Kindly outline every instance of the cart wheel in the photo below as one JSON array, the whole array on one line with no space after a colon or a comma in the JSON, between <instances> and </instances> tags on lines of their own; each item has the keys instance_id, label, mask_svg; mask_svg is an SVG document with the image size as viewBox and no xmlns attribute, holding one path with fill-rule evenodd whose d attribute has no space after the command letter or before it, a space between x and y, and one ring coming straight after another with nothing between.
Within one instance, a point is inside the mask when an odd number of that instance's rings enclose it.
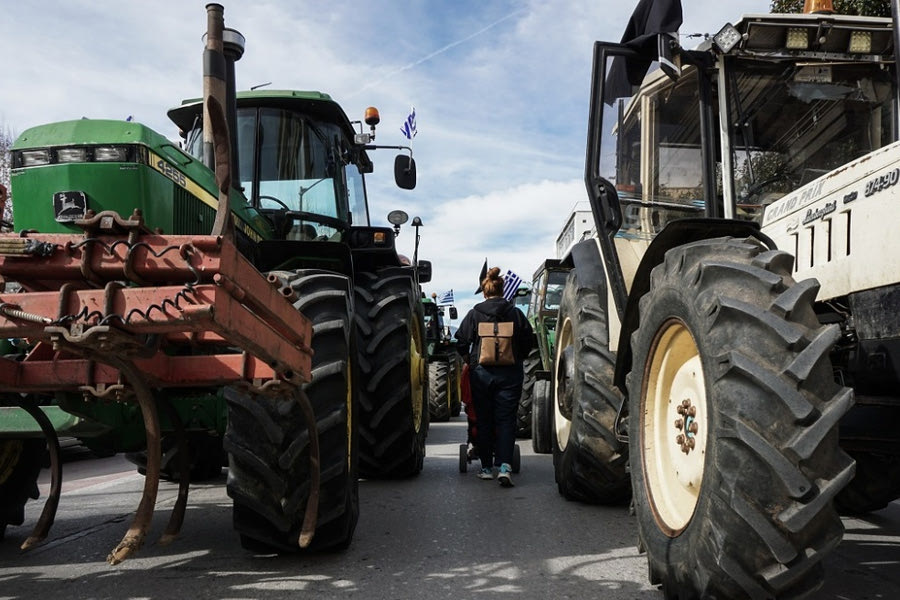
<instances>
[{"instance_id":1,"label":"cart wheel","mask_svg":"<svg viewBox=\"0 0 900 600\"><path fill-rule=\"evenodd\" d=\"M521 464L521 459L520 448L518 444L515 444L514 447L512 466L512 472L515 474L519 473Z\"/></svg>"},{"instance_id":2,"label":"cart wheel","mask_svg":"<svg viewBox=\"0 0 900 600\"><path fill-rule=\"evenodd\" d=\"M466 473L467 471L468 458L467 453L467 444L460 444L459 449L459 469L460 473Z\"/></svg>"}]
</instances>

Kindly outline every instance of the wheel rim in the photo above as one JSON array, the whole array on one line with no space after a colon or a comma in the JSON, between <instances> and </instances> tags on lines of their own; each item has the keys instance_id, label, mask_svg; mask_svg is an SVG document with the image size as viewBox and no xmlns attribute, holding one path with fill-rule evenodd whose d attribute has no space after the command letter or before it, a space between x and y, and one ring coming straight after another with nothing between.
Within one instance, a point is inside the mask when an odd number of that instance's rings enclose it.
<instances>
[{"instance_id":1,"label":"wheel rim","mask_svg":"<svg viewBox=\"0 0 900 600\"><path fill-rule=\"evenodd\" d=\"M565 417L561 409L561 403L565 403L568 407L567 413L571 414L571 398L574 388L572 379L574 364L571 355L574 351L571 319L566 318L560 330L558 338L557 353L555 364L555 377L556 387L552 390L553 424L557 445L561 451L565 451L568 441L571 428L571 421Z\"/></svg>"},{"instance_id":2,"label":"wheel rim","mask_svg":"<svg viewBox=\"0 0 900 600\"><path fill-rule=\"evenodd\" d=\"M681 320L671 319L661 327L651 347L644 378L645 388L643 392L641 413L642 461L650 504L660 529L673 538L686 528L695 511L701 490L706 452L709 413L706 398L705 383L700 354L693 336Z\"/></svg>"},{"instance_id":3,"label":"wheel rim","mask_svg":"<svg viewBox=\"0 0 900 600\"><path fill-rule=\"evenodd\" d=\"M424 396L423 384L426 379L425 374L426 362L421 351L421 333L417 324L412 326L412 333L410 337L410 373L411 393L412 413L414 421L414 428L417 433L421 430L422 424L422 417L424 409Z\"/></svg>"}]
</instances>

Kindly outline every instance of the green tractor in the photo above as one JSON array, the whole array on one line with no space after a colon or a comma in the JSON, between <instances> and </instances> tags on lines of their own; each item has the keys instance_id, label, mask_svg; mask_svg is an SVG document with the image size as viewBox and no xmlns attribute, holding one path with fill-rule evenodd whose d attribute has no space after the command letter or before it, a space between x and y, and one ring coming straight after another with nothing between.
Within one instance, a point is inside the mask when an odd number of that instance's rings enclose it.
<instances>
[{"instance_id":1,"label":"green tractor","mask_svg":"<svg viewBox=\"0 0 900 600\"><path fill-rule=\"evenodd\" d=\"M302 91L234 91L234 64L243 52L243 36L223 26L221 5L209 4L203 100L188 101L168 113L185 137L180 145L136 122L85 119L43 125L26 130L12 146L11 194L16 232L0 238L0 273L7 287L0 301L0 338L11 340L0 363L0 534L23 522L25 501L37 497L35 482L49 447L53 482L50 497L25 549L46 538L59 498L59 435L74 436L96 452L136 452L145 476L145 491L131 528L107 560L115 564L139 549L149 526L160 475L180 480L181 492L165 535L169 540L181 527L190 477L219 475L227 454L227 490L234 503L234 525L245 548L285 551L347 547L358 519L358 477L406 477L422 470L427 422L424 320L419 287L430 275L399 260L391 228L370 226L364 177L374 169L370 157L379 113L371 107L366 111L367 132L325 93ZM402 189L415 187L415 164L411 155L397 155L394 178Z\"/></svg>"},{"instance_id":2,"label":"green tractor","mask_svg":"<svg viewBox=\"0 0 900 600\"><path fill-rule=\"evenodd\" d=\"M534 348L524 360L524 376L522 392L520 396L517 415L516 438L531 438L531 430L533 395L533 388L535 380L534 374L540 367L540 357L538 349ZM527 316L531 319L531 305L533 296L530 284L521 284L512 298L512 303Z\"/></svg>"},{"instance_id":3,"label":"green tractor","mask_svg":"<svg viewBox=\"0 0 900 600\"><path fill-rule=\"evenodd\" d=\"M456 341L444 319L444 307L439 305L436 300L436 293L431 298L423 297L422 301L425 317L429 392L428 403L431 422L443 422L460 415L462 403L461 390L462 360L456 349ZM449 319L456 319L458 315L456 306L448 306Z\"/></svg>"},{"instance_id":4,"label":"green tractor","mask_svg":"<svg viewBox=\"0 0 900 600\"><path fill-rule=\"evenodd\" d=\"M537 340L535 368L526 373L526 377L531 379L532 399L531 424L531 438L534 452L548 454L552 452L551 435L553 412L551 389L551 378L555 346L557 315L567 275L570 269L557 259L546 259L538 268L534 274L529 315Z\"/></svg>"}]
</instances>

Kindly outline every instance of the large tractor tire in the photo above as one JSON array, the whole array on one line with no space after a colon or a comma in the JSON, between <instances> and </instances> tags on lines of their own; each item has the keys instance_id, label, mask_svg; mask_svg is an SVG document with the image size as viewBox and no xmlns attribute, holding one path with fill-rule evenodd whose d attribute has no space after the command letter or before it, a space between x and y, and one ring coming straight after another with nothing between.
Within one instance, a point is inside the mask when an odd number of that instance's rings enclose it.
<instances>
[{"instance_id":1,"label":"large tractor tire","mask_svg":"<svg viewBox=\"0 0 900 600\"><path fill-rule=\"evenodd\" d=\"M442 357L428 363L428 379L429 391L428 398L430 421L435 422L444 422L449 421L451 413L450 398L451 394L450 363Z\"/></svg>"},{"instance_id":2,"label":"large tractor tire","mask_svg":"<svg viewBox=\"0 0 900 600\"><path fill-rule=\"evenodd\" d=\"M530 438L532 427L532 414L534 398L534 387L536 380L536 373L542 366L539 349L535 348L529 353L524 362L524 375L522 391L520 397L517 412L517 419L516 438Z\"/></svg>"},{"instance_id":3,"label":"large tractor tire","mask_svg":"<svg viewBox=\"0 0 900 600\"><path fill-rule=\"evenodd\" d=\"M317 425L320 459L320 483L317 526L310 550L345 549L352 539L359 512L355 389L351 282L343 275L313 270L273 272L298 295L294 306L313 323L312 381L302 387L313 408ZM309 434L296 393L275 397L246 394L230 387L226 391L228 421L224 444L229 456L227 491L234 503L233 521L244 547L256 551L298 551L298 539L310 491Z\"/></svg>"},{"instance_id":4,"label":"large tractor tire","mask_svg":"<svg viewBox=\"0 0 900 600\"><path fill-rule=\"evenodd\" d=\"M46 442L42 439L0 439L0 541L4 538L7 525L20 526L24 521L24 508L27 501L40 497L37 482L38 476L46 461Z\"/></svg>"},{"instance_id":5,"label":"large tractor tire","mask_svg":"<svg viewBox=\"0 0 900 600\"><path fill-rule=\"evenodd\" d=\"M532 412L532 433L531 438L533 451L538 454L552 454L551 432L554 412L552 404L553 399L550 393L551 382L547 380L537 380L534 386L534 398Z\"/></svg>"},{"instance_id":6,"label":"large tractor tire","mask_svg":"<svg viewBox=\"0 0 900 600\"><path fill-rule=\"evenodd\" d=\"M550 390L553 418L551 437L555 477L559 492L567 499L604 504L620 504L630 498L631 488L627 467L627 448L617 440L615 433L616 419L623 401L622 395L613 385L615 354L609 350L606 296L589 287L580 285L576 271L571 271L568 276L562 296L559 312L554 381L557 388Z\"/></svg>"},{"instance_id":7,"label":"large tractor tire","mask_svg":"<svg viewBox=\"0 0 900 600\"><path fill-rule=\"evenodd\" d=\"M630 459L640 546L648 556L651 583L661 584L666 598L804 598L822 583L822 559L840 542L843 529L832 500L853 476L854 463L838 446L837 423L852 404L852 391L835 384L828 353L839 334L836 326L820 326L812 307L819 286L813 279L795 283L791 276L793 260L788 253L768 250L752 237L742 241L723 238L692 243L670 250L652 273L649 290L640 301L640 326L631 339L633 362L628 378Z\"/></svg>"},{"instance_id":8,"label":"large tractor tire","mask_svg":"<svg viewBox=\"0 0 900 600\"><path fill-rule=\"evenodd\" d=\"M361 272L356 277L356 323L359 340L358 347L360 370L360 472L364 478L400 478L418 474L423 467L428 423L427 391L428 387L425 355L423 310L409 268L384 268L375 273Z\"/></svg>"}]
</instances>

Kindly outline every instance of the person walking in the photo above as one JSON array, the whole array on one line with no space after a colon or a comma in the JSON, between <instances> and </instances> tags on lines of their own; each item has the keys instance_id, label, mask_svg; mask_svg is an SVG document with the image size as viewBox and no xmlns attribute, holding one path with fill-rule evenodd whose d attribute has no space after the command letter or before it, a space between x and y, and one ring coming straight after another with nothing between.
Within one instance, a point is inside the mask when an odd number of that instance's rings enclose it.
<instances>
[{"instance_id":1,"label":"person walking","mask_svg":"<svg viewBox=\"0 0 900 600\"><path fill-rule=\"evenodd\" d=\"M498 267L490 268L481 282L480 289L485 299L466 314L456 333L458 351L469 366L470 384L476 419L476 444L482 468L478 478L494 479L494 464L499 462L499 471L496 476L501 486L512 487L511 468L514 450L518 406L524 378L524 360L536 343L533 329L523 313L503 297L504 280ZM503 324L512 323L512 336L511 341L512 359L509 364L501 364L482 358L488 351L482 352L482 343L486 334L479 335L479 327L481 323ZM481 327L482 331L498 331L496 326ZM495 338L488 338L488 344Z\"/></svg>"}]
</instances>

